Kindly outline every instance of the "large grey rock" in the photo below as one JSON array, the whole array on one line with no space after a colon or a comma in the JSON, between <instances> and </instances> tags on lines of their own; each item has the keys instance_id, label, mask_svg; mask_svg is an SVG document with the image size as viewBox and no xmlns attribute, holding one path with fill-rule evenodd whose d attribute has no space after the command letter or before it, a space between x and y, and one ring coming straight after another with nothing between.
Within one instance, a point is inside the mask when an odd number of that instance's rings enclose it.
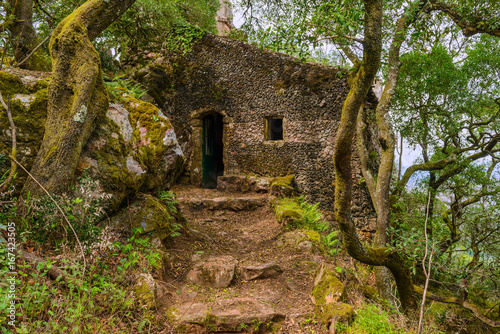
<instances>
[{"instance_id":1,"label":"large grey rock","mask_svg":"<svg viewBox=\"0 0 500 334\"><path fill-rule=\"evenodd\" d=\"M113 211L130 195L140 190L149 191L156 191L170 187L180 173L183 165L184 157L176 138L171 124L158 108L143 101L131 98L120 104L115 103L110 105L103 120L92 134L83 151L78 164L78 172L87 174L94 182L93 190L90 195L100 199L101 205L108 211Z\"/></svg>"},{"instance_id":2,"label":"large grey rock","mask_svg":"<svg viewBox=\"0 0 500 334\"><path fill-rule=\"evenodd\" d=\"M131 97L122 96L119 103L110 104L103 117L91 134L79 157L76 175L75 193L71 195L95 202L109 214L117 209L127 197L140 191L156 191L168 188L173 184L183 168L184 156L176 137L171 123L156 106ZM17 159L29 170L32 166L44 135L48 99L47 94L47 73L16 70L8 74L14 82L8 88L13 92L12 111L17 130L18 152ZM10 152L11 141L10 136L10 125L5 114L0 112L0 154ZM13 196L19 195L27 175L21 171L14 181L15 190ZM10 167L6 164L0 164L0 176Z\"/></svg>"},{"instance_id":3,"label":"large grey rock","mask_svg":"<svg viewBox=\"0 0 500 334\"><path fill-rule=\"evenodd\" d=\"M233 279L238 261L231 256L218 256L216 257L212 257L197 263L187 275L187 279L189 282L203 286L217 288L224 288L230 285Z\"/></svg>"}]
</instances>

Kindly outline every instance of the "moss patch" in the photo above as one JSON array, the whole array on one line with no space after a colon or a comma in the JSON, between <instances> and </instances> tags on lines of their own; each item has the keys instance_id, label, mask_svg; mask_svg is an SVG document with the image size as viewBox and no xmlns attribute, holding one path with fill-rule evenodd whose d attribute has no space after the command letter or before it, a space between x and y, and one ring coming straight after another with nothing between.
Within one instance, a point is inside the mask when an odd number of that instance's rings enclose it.
<instances>
[{"instance_id":1,"label":"moss patch","mask_svg":"<svg viewBox=\"0 0 500 334\"><path fill-rule=\"evenodd\" d=\"M147 191L154 188L164 189L166 185L173 182L178 176L182 170L184 160L181 158L176 160L168 180L165 180L164 168L166 163L164 154L168 149L173 149L172 145L177 145L174 129L168 120L157 107L150 103L145 102L132 97L128 97L122 99L129 113L130 121L134 129L133 136L133 144L136 151L136 157L142 165L144 165L148 172L147 179L145 185Z\"/></svg>"},{"instance_id":2,"label":"moss patch","mask_svg":"<svg viewBox=\"0 0 500 334\"><path fill-rule=\"evenodd\" d=\"M297 194L296 187L295 189L294 175L286 175L288 176L274 178L270 183L270 194L280 197L287 197L296 196Z\"/></svg>"},{"instance_id":3,"label":"moss patch","mask_svg":"<svg viewBox=\"0 0 500 334\"><path fill-rule=\"evenodd\" d=\"M5 100L7 94L13 95L14 94L19 94L24 93L26 92L26 88L19 77L13 74L4 72L0 72L0 90L2 93Z\"/></svg>"},{"instance_id":4,"label":"moss patch","mask_svg":"<svg viewBox=\"0 0 500 334\"><path fill-rule=\"evenodd\" d=\"M329 304L317 306L314 309L314 314L318 316L321 322L325 324L328 324L334 320L337 324L339 322L346 323L350 323L354 318L354 311L351 305L343 303L336 303L332 304Z\"/></svg>"},{"instance_id":5,"label":"moss patch","mask_svg":"<svg viewBox=\"0 0 500 334\"><path fill-rule=\"evenodd\" d=\"M318 275L317 280L316 284L311 294L316 305L332 304L337 302L345 297L345 287L343 283L337 278L335 274L332 270L328 268L322 267Z\"/></svg>"},{"instance_id":6,"label":"moss patch","mask_svg":"<svg viewBox=\"0 0 500 334\"><path fill-rule=\"evenodd\" d=\"M284 225L290 225L295 226L299 225L302 219L302 209L297 199L295 198L282 198L273 201L272 205L277 221Z\"/></svg>"}]
</instances>

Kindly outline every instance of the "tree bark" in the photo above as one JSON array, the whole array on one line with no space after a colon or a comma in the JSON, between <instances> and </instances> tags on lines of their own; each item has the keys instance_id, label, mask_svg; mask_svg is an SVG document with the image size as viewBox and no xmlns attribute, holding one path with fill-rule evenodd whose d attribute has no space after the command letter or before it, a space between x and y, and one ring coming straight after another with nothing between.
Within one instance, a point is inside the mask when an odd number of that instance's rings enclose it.
<instances>
[{"instance_id":1,"label":"tree bark","mask_svg":"<svg viewBox=\"0 0 500 334\"><path fill-rule=\"evenodd\" d=\"M8 0L10 7L15 18L13 22L8 26L11 33L11 41L16 61L19 63L25 59L35 48L38 44L38 37L32 23L33 7L33 0ZM45 70L44 62L39 51L33 54L30 60L22 64L21 68L36 70Z\"/></svg>"},{"instance_id":2,"label":"tree bark","mask_svg":"<svg viewBox=\"0 0 500 334\"><path fill-rule=\"evenodd\" d=\"M96 123L104 116L109 102L106 89L103 82L99 56L91 42L96 37L108 26L119 17L133 4L136 0L89 0L77 9L60 23L53 32L49 47L53 62L52 75L48 89L48 109L45 133L40 149L31 171L34 177L51 193L64 193L73 180L74 174L81 151ZM42 195L42 190L29 178L23 188L22 197L26 196L29 191L32 196Z\"/></svg>"},{"instance_id":3,"label":"tree bark","mask_svg":"<svg viewBox=\"0 0 500 334\"><path fill-rule=\"evenodd\" d=\"M378 290L381 297L393 304L393 297L391 291L391 281L389 270L395 277L404 310L416 308L416 303L411 285L410 273L403 260L395 253L380 252L390 241L388 233L391 219L390 184L394 164L396 141L392 126L389 122L388 117L389 108L395 93L398 80L401 63L399 58L400 48L405 38L407 29L428 1L419 1L412 4L412 10L399 19L389 52L389 69L383 93L375 110L379 141L381 149L381 161L376 179L372 174L367 165L368 157L368 151L363 139L363 130L365 126L362 107L359 111L357 126L357 145L361 163L361 169L366 181L377 215L376 233L373 245L373 251L383 257L388 256L381 261L390 264L377 267L374 271Z\"/></svg>"}]
</instances>

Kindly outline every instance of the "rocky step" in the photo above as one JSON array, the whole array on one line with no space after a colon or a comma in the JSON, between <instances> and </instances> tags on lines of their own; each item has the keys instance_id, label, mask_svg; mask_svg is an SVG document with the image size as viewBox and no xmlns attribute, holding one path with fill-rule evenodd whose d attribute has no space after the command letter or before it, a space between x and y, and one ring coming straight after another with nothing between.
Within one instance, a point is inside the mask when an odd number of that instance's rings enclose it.
<instances>
[{"instance_id":1,"label":"rocky step","mask_svg":"<svg viewBox=\"0 0 500 334\"><path fill-rule=\"evenodd\" d=\"M285 197L296 195L296 188L293 174L281 177L275 177L255 176L233 174L229 175L219 176L217 179L217 190L234 193L268 193L274 196Z\"/></svg>"},{"instance_id":2,"label":"rocky step","mask_svg":"<svg viewBox=\"0 0 500 334\"><path fill-rule=\"evenodd\" d=\"M195 197L179 197L178 200L180 204L186 205L192 208L197 209L220 210L242 211L247 210L253 210L257 207L261 207L269 204L270 196L234 196L230 197L224 196L226 197L203 198Z\"/></svg>"},{"instance_id":3,"label":"rocky step","mask_svg":"<svg viewBox=\"0 0 500 334\"><path fill-rule=\"evenodd\" d=\"M270 305L250 298L233 298L220 300L214 305L210 307L202 303L187 303L170 309L169 318L173 318L174 322L201 326L211 332L239 332L249 330L255 332L265 329L272 329L274 323L281 321L286 317L276 312Z\"/></svg>"}]
</instances>

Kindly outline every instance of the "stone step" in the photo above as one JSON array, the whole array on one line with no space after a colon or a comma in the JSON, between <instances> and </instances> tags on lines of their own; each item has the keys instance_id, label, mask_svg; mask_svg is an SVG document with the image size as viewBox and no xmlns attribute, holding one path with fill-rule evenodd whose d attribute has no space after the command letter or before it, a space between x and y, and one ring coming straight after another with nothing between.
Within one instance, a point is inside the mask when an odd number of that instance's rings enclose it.
<instances>
[{"instance_id":1,"label":"stone step","mask_svg":"<svg viewBox=\"0 0 500 334\"><path fill-rule=\"evenodd\" d=\"M250 210L254 210L255 208L264 206L269 204L270 198L269 196L248 196L246 197L216 197L212 198L186 197L187 198L179 197L178 199L179 203L190 207L196 209L221 210L241 211Z\"/></svg>"},{"instance_id":2,"label":"stone step","mask_svg":"<svg viewBox=\"0 0 500 334\"><path fill-rule=\"evenodd\" d=\"M188 323L201 325L210 331L215 332L239 332L250 329L253 332L268 328L272 328L273 323L281 321L286 317L277 312L268 304L249 298L233 298L220 300L214 305L210 307L201 303L190 303L171 308L171 312L170 317L175 319L177 323Z\"/></svg>"},{"instance_id":3,"label":"stone step","mask_svg":"<svg viewBox=\"0 0 500 334\"><path fill-rule=\"evenodd\" d=\"M272 180L272 178L261 177L242 175L225 175L217 177L217 189L221 191L247 193L247 192L262 193L268 193L270 188L270 183Z\"/></svg>"}]
</instances>

